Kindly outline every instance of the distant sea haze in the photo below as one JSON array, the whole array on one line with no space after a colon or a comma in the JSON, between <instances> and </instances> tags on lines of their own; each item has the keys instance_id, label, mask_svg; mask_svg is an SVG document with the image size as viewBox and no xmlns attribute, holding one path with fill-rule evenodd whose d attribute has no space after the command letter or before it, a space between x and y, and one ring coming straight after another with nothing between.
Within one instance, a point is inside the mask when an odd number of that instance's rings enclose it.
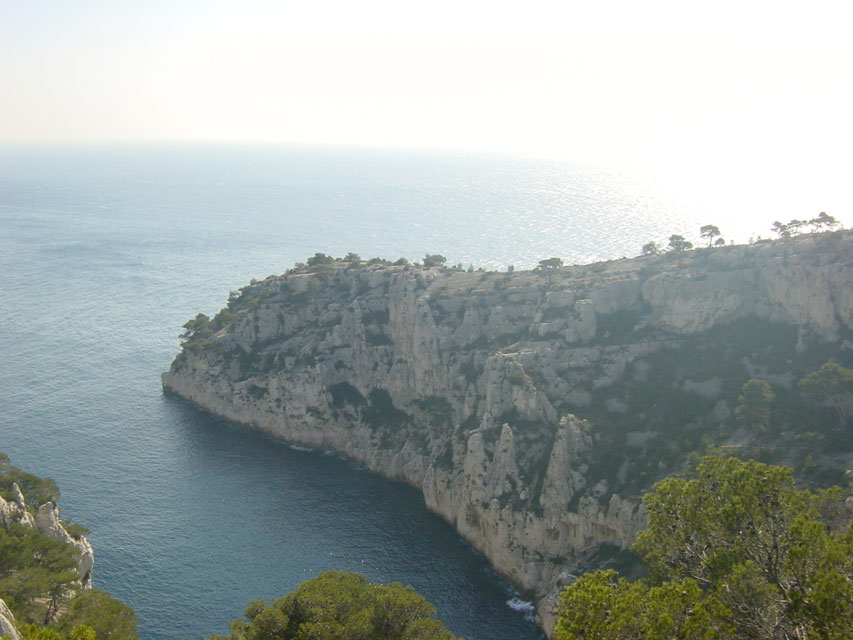
<instances>
[{"instance_id":1,"label":"distant sea haze","mask_svg":"<svg viewBox=\"0 0 853 640\"><path fill-rule=\"evenodd\" d=\"M216 313L231 292L252 279L279 273L316 252L413 259L440 252L452 263L497 269L533 267L542 258L558 256L571 263L636 255L644 243L678 233L697 236L704 213L687 211L626 175L578 165L502 159L228 147L56 148L0 148L0 278L4 301L0 324L5 356L0 361L0 447L16 465L59 482L63 516L90 528L96 555L94 583L136 608L141 638L160 640L225 633L228 619L240 617L250 599L279 597L319 571L332 568L363 572L373 581L408 583L439 607L439 615L455 634L482 640L539 638L539 634L514 592L445 523L428 513L417 491L375 477L336 457L290 449L255 433L222 424L161 393L159 376L175 356L182 324L199 312Z\"/></svg>"}]
</instances>

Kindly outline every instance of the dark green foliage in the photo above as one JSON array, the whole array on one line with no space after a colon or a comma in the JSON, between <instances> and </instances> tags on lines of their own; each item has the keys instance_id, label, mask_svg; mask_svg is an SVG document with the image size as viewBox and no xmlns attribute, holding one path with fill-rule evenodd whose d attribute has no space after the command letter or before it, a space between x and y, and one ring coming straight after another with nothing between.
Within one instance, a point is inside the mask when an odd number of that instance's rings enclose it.
<instances>
[{"instance_id":1,"label":"dark green foliage","mask_svg":"<svg viewBox=\"0 0 853 640\"><path fill-rule=\"evenodd\" d=\"M691 452L705 452L708 445L723 445L738 423L730 412L737 406L743 383L758 372L770 379L795 380L816 368L829 357L839 357L837 345L816 345L803 352L797 352L797 328L753 318L739 320L693 336L668 340L662 348L629 366L619 383L597 390L591 388L592 405L579 407L567 403L557 408L562 412L578 413L594 423L597 441L590 461L590 476L607 479L611 490L623 495L638 495L655 481L680 469ZM781 381L770 409L769 428L754 430L745 446L749 455L769 462L794 464L803 456L796 451L806 448L817 456L824 452L835 454L852 450L853 442L838 427L831 407L810 403L795 389L783 389ZM627 449L625 441L626 432L651 432L656 435L643 446ZM686 381L698 382L719 380L719 393L701 394L684 386ZM623 414L614 413L607 406L615 397L629 410ZM826 470L825 465L820 475L829 481L837 476L837 469ZM621 316L626 322L613 323L627 331L630 319L617 313L613 321ZM599 326L609 326L610 316L600 316ZM799 434L812 433L810 442L801 441ZM621 480L617 473L624 463L628 465ZM613 326L611 336L618 336L620 330Z\"/></svg>"},{"instance_id":2,"label":"dark green foliage","mask_svg":"<svg viewBox=\"0 0 853 640\"><path fill-rule=\"evenodd\" d=\"M428 415L430 423L434 426L448 425L451 420L451 414L452 408L450 403L446 398L437 396L429 396L429 397L415 401L416 406Z\"/></svg>"},{"instance_id":3,"label":"dark green foliage","mask_svg":"<svg viewBox=\"0 0 853 640\"><path fill-rule=\"evenodd\" d=\"M832 230L840 224L834 216L829 215L825 212L820 212L820 214L814 218L809 220L808 224L812 226L812 231L816 232L825 227L829 230Z\"/></svg>"},{"instance_id":4,"label":"dark green foliage","mask_svg":"<svg viewBox=\"0 0 853 640\"><path fill-rule=\"evenodd\" d=\"M343 382L331 385L327 388L332 396L332 405L337 408L341 408L347 405L360 406L366 404L365 398L355 386L347 382Z\"/></svg>"},{"instance_id":5,"label":"dark green foliage","mask_svg":"<svg viewBox=\"0 0 853 640\"><path fill-rule=\"evenodd\" d=\"M714 225L705 225L700 228L700 237L708 239L708 246L711 247L714 242L714 238L715 238L721 235L721 233L718 227ZM720 240L723 238L719 238Z\"/></svg>"},{"instance_id":6,"label":"dark green foliage","mask_svg":"<svg viewBox=\"0 0 853 640\"><path fill-rule=\"evenodd\" d=\"M134 611L103 592L95 590L81 591L77 572L78 550L31 527L12 522L7 526L0 526L0 595L12 611L24 637L29 640L133 640L137 638ZM58 498L59 492L52 480L39 478L21 471L9 463L8 457L0 452L0 483L6 492L13 482L18 482L30 507ZM84 527L65 522L66 530L76 538L89 532Z\"/></svg>"},{"instance_id":7,"label":"dark green foliage","mask_svg":"<svg viewBox=\"0 0 853 640\"><path fill-rule=\"evenodd\" d=\"M464 376L467 381L471 383L475 383L482 373L482 367L478 367L474 365L473 357L461 364L459 368L460 373Z\"/></svg>"},{"instance_id":8,"label":"dark green foliage","mask_svg":"<svg viewBox=\"0 0 853 640\"><path fill-rule=\"evenodd\" d=\"M383 309L365 313L362 317L363 324L367 325L371 324L384 325L389 322L390 315L388 309Z\"/></svg>"},{"instance_id":9,"label":"dark green foliage","mask_svg":"<svg viewBox=\"0 0 853 640\"><path fill-rule=\"evenodd\" d=\"M386 346L394 344L390 337L380 332L371 332L369 331L365 333L365 340L369 345L374 346Z\"/></svg>"},{"instance_id":10,"label":"dark green foliage","mask_svg":"<svg viewBox=\"0 0 853 640\"><path fill-rule=\"evenodd\" d=\"M565 307L550 307L541 311L541 322L551 322L557 319L565 318L570 312L569 308Z\"/></svg>"},{"instance_id":11,"label":"dark green foliage","mask_svg":"<svg viewBox=\"0 0 853 640\"><path fill-rule=\"evenodd\" d=\"M433 460L433 464L438 468L449 470L453 470L453 448L452 443L447 441L438 456Z\"/></svg>"},{"instance_id":12,"label":"dark green foliage","mask_svg":"<svg viewBox=\"0 0 853 640\"><path fill-rule=\"evenodd\" d=\"M798 386L803 392L831 406L835 411L839 420L839 426L845 426L853 408L853 370L841 366L833 362L826 362L818 370L811 373L800 380Z\"/></svg>"},{"instance_id":13,"label":"dark green foliage","mask_svg":"<svg viewBox=\"0 0 853 640\"><path fill-rule=\"evenodd\" d=\"M52 502L56 503L59 499L60 493L56 484L51 478L42 478L26 472L10 464L8 456L0 452L0 493L7 501L12 499L12 484L17 483L24 497L26 504L35 509L46 502Z\"/></svg>"},{"instance_id":14,"label":"dark green foliage","mask_svg":"<svg viewBox=\"0 0 853 640\"><path fill-rule=\"evenodd\" d=\"M853 632L853 531L848 525L845 532L833 531L825 517L839 504L843 494L838 488L814 494L796 490L791 469L726 458L707 457L698 465L694 479L667 479L643 500L649 510L649 528L639 536L635 547L657 576L693 579L728 608L725 617L738 631L734 637L793 638L849 638Z\"/></svg>"},{"instance_id":15,"label":"dark green foliage","mask_svg":"<svg viewBox=\"0 0 853 640\"><path fill-rule=\"evenodd\" d=\"M408 587L399 584L377 585L369 583L363 575L329 570L302 584L293 592L268 604L261 601L252 601L244 612L249 621L232 621L230 640L454 640L454 636L435 617L435 607Z\"/></svg>"},{"instance_id":16,"label":"dark green foliage","mask_svg":"<svg viewBox=\"0 0 853 640\"><path fill-rule=\"evenodd\" d=\"M446 257L442 255L438 254L426 254L423 260L423 265L426 267L443 267L446 262Z\"/></svg>"},{"instance_id":17,"label":"dark green foliage","mask_svg":"<svg viewBox=\"0 0 853 640\"><path fill-rule=\"evenodd\" d=\"M646 309L639 307L634 307L607 314L599 314L596 318L596 337L595 342L599 344L618 344L631 339L635 339L639 334L633 330L639 324Z\"/></svg>"},{"instance_id":18,"label":"dark green foliage","mask_svg":"<svg viewBox=\"0 0 853 640\"><path fill-rule=\"evenodd\" d=\"M61 633L57 627L43 627L33 624L28 624L20 631L24 640L97 640L100 638L92 627L85 625L79 625L75 627L68 633Z\"/></svg>"},{"instance_id":19,"label":"dark green foliage","mask_svg":"<svg viewBox=\"0 0 853 640\"><path fill-rule=\"evenodd\" d=\"M214 331L218 331L224 328L231 326L238 316L239 315L232 311L227 307L225 307L216 314L211 322L211 327Z\"/></svg>"},{"instance_id":20,"label":"dark green foliage","mask_svg":"<svg viewBox=\"0 0 853 640\"><path fill-rule=\"evenodd\" d=\"M791 469L728 458L707 457L699 464L693 477L664 479L643 500L649 511L649 529L639 535L634 550L641 554L652 570L652 586L617 580L614 571L587 574L563 592L556 634L559 640L688 638L773 639L819 638L841 640L853 636L853 527L848 523L844 532L832 527L838 522L843 494L838 488L815 494L795 489Z\"/></svg>"},{"instance_id":21,"label":"dark green foliage","mask_svg":"<svg viewBox=\"0 0 853 640\"><path fill-rule=\"evenodd\" d=\"M183 349L187 351L202 351L210 348L213 344L210 339L214 332L213 326L209 318L204 313L199 313L195 318L190 320L183 325L185 332L180 336Z\"/></svg>"},{"instance_id":22,"label":"dark green foliage","mask_svg":"<svg viewBox=\"0 0 853 640\"><path fill-rule=\"evenodd\" d=\"M651 241L643 245L642 250L642 255L647 256L658 255L661 251L659 247L656 242Z\"/></svg>"},{"instance_id":23,"label":"dark green foliage","mask_svg":"<svg viewBox=\"0 0 853 640\"><path fill-rule=\"evenodd\" d=\"M323 253L318 252L313 256L308 258L306 261L308 267L316 267L324 265L332 264L334 262L334 258Z\"/></svg>"},{"instance_id":24,"label":"dark green foliage","mask_svg":"<svg viewBox=\"0 0 853 640\"><path fill-rule=\"evenodd\" d=\"M79 576L76 571L76 550L62 542L53 539L34 528L11 522L8 528L0 527L0 594L20 622L51 623Z\"/></svg>"},{"instance_id":25,"label":"dark green foliage","mask_svg":"<svg viewBox=\"0 0 853 640\"><path fill-rule=\"evenodd\" d=\"M669 239L669 246L672 251L679 252L683 252L689 250L693 248L693 244L680 235L672 235Z\"/></svg>"},{"instance_id":26,"label":"dark green foliage","mask_svg":"<svg viewBox=\"0 0 853 640\"><path fill-rule=\"evenodd\" d=\"M54 628L42 627L32 623L26 625L20 630L22 635L25 640L63 640L63 636ZM3 640L7 640L5 636Z\"/></svg>"},{"instance_id":27,"label":"dark green foliage","mask_svg":"<svg viewBox=\"0 0 853 640\"><path fill-rule=\"evenodd\" d=\"M247 388L247 392L249 396L256 400L258 400L266 396L269 391L267 387L254 384L249 384Z\"/></svg>"},{"instance_id":28,"label":"dark green foliage","mask_svg":"<svg viewBox=\"0 0 853 640\"><path fill-rule=\"evenodd\" d=\"M807 220L793 219L786 225L791 235L798 235L802 232L802 228L807 224Z\"/></svg>"},{"instance_id":29,"label":"dark green foliage","mask_svg":"<svg viewBox=\"0 0 853 640\"><path fill-rule=\"evenodd\" d=\"M555 628L555 637L559 640L646 640L723 640L729 628L714 618L716 603L703 599L701 589L692 581L688 580L651 587L642 582L630 582L617 576L614 569L585 574L562 594L559 615Z\"/></svg>"},{"instance_id":30,"label":"dark green foliage","mask_svg":"<svg viewBox=\"0 0 853 640\"><path fill-rule=\"evenodd\" d=\"M375 430L389 430L396 431L412 420L411 416L394 405L389 393L383 389L373 389L368 396L368 406L363 410L362 417L365 424Z\"/></svg>"},{"instance_id":31,"label":"dark green foliage","mask_svg":"<svg viewBox=\"0 0 853 640\"><path fill-rule=\"evenodd\" d=\"M69 520L63 520L62 525L72 538L78 540L84 536L88 535L91 531L84 526L74 523Z\"/></svg>"},{"instance_id":32,"label":"dark green foliage","mask_svg":"<svg viewBox=\"0 0 853 640\"><path fill-rule=\"evenodd\" d=\"M73 630L81 625L94 629L96 640L136 640L138 636L136 630L137 621L135 613L132 608L113 598L108 593L95 589L80 592L69 604L67 612L62 616L57 626L59 630L73 635Z\"/></svg>"},{"instance_id":33,"label":"dark green foliage","mask_svg":"<svg viewBox=\"0 0 853 640\"><path fill-rule=\"evenodd\" d=\"M735 418L741 426L760 431L766 431L770 423L770 411L775 395L767 382L761 379L753 378L744 383L738 400L738 404L734 411Z\"/></svg>"},{"instance_id":34,"label":"dark green foliage","mask_svg":"<svg viewBox=\"0 0 853 640\"><path fill-rule=\"evenodd\" d=\"M558 257L551 257L553 258L544 259L538 262L538 267L543 270L557 268L563 266L563 260Z\"/></svg>"},{"instance_id":35,"label":"dark green foliage","mask_svg":"<svg viewBox=\"0 0 853 640\"><path fill-rule=\"evenodd\" d=\"M781 221L775 221L772 226L772 231L778 234L780 239L786 239L791 237L791 232L788 225L780 222Z\"/></svg>"}]
</instances>

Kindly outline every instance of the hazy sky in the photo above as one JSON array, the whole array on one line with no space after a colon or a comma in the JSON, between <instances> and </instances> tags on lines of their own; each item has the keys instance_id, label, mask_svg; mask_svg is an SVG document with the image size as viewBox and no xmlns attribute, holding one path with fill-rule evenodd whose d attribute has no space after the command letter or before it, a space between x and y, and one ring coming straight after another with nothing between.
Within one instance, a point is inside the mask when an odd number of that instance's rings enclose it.
<instances>
[{"instance_id":1,"label":"hazy sky","mask_svg":"<svg viewBox=\"0 0 853 640\"><path fill-rule=\"evenodd\" d=\"M841 0L802 2L577 1L382 1L148 0L0 0L0 141L213 141L481 150L637 163L691 173L719 171L729 181L754 171L760 189L800 177L822 183L824 195L847 184L853 172L853 45Z\"/></svg>"}]
</instances>

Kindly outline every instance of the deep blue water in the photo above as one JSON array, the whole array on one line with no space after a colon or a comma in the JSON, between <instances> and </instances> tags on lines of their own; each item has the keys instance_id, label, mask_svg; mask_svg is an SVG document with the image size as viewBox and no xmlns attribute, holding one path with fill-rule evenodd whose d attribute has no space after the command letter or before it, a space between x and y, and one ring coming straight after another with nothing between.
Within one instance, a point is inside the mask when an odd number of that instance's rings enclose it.
<instances>
[{"instance_id":1,"label":"deep blue water","mask_svg":"<svg viewBox=\"0 0 853 640\"><path fill-rule=\"evenodd\" d=\"M0 341L0 448L20 467L58 480L64 516L88 526L96 553L94 583L136 608L142 639L195 638L226 631L228 619L239 617L250 599L278 597L321 570L335 568L363 572L374 581L407 583L438 606L441 619L456 633L470 639L503 640L539 637L532 623L506 605L512 590L444 523L426 511L421 496L411 488L382 480L339 458L294 450L249 431L222 424L161 393L159 375L176 355L181 324L200 311L212 314L224 304L230 290L285 269L317 252L416 259L428 252L445 254L450 262L497 268L534 266L539 259L558 255L569 263L636 255L643 241L704 224L701 214L680 209L623 175L583 166L507 159L226 147L118 148L6 148L0 148Z\"/></svg>"}]
</instances>

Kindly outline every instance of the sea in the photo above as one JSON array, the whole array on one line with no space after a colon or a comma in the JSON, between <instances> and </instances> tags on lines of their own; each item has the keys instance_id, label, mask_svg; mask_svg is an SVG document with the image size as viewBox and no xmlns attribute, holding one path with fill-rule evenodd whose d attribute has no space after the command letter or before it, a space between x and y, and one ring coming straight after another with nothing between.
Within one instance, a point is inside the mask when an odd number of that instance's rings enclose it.
<instances>
[{"instance_id":1,"label":"sea","mask_svg":"<svg viewBox=\"0 0 853 640\"><path fill-rule=\"evenodd\" d=\"M487 269L529 268L554 255L568 264L635 256L645 242L678 233L696 240L700 225L716 222L703 207L687 204L629 172L578 163L460 154L226 146L41 146L0 146L0 447L18 467L58 481L63 517L90 529L95 553L94 584L135 608L143 640L198 638L227 631L227 621L241 617L249 600L279 597L324 569L361 572L374 582L408 584L438 607L438 615L451 631L470 640L521 640L541 637L520 595L443 521L429 512L416 489L376 477L353 463L320 451L304 451L212 418L161 391L160 376L178 352L182 324L200 312L213 314L224 305L230 292L256 279L279 273L317 253L416 260L428 253L445 255L448 263Z\"/></svg>"}]
</instances>

